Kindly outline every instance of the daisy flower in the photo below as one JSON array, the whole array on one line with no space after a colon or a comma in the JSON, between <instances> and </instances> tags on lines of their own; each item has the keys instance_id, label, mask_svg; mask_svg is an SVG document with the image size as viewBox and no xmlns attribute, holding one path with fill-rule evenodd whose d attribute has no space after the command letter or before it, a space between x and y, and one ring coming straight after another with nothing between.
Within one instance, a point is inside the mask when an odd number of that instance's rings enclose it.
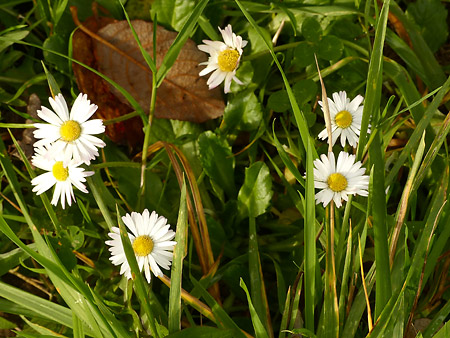
<instances>
[{"instance_id":1,"label":"daisy flower","mask_svg":"<svg viewBox=\"0 0 450 338\"><path fill-rule=\"evenodd\" d=\"M339 155L336 164L333 152L328 153L328 157L324 154L314 161L314 185L316 189L323 189L315 195L316 204L322 203L325 208L333 198L338 209L342 204L342 199L347 201L349 194L353 195L357 194L363 196L368 196L368 192L369 176L365 175L365 168L361 168L362 165L360 161L355 163L355 156L342 151Z\"/></svg>"},{"instance_id":2,"label":"daisy flower","mask_svg":"<svg viewBox=\"0 0 450 338\"><path fill-rule=\"evenodd\" d=\"M171 240L175 237L175 232L171 230L166 218L158 215L154 211L150 214L146 208L142 214L133 212L122 217L123 222L132 233L128 233L137 261L140 271L144 270L146 278L149 284L151 279L150 269L156 277L164 275L159 266L167 270L169 270L173 256L173 248L177 242ZM121 265L120 274L124 274L128 279L132 278L130 267L126 257L120 235L120 231L118 227L113 227L112 232L108 234L112 239L105 242L110 248L111 255L110 259L114 265Z\"/></svg>"},{"instance_id":3,"label":"daisy flower","mask_svg":"<svg viewBox=\"0 0 450 338\"><path fill-rule=\"evenodd\" d=\"M53 111L43 106L37 112L38 116L50 124L38 123L34 125L37 129L34 133L35 138L42 140L35 142L35 147L52 144L54 145L54 151L63 153L64 157L63 161L66 166L72 158L77 163L82 162L89 165L91 160L99 155L97 149L105 146L105 143L100 139L91 135L103 133L106 130L101 119L87 120L94 114L98 107L94 104L90 104L86 94L80 93L73 105L70 114L65 100L61 93L56 95L55 99L50 97L49 101Z\"/></svg>"},{"instance_id":4,"label":"daisy flower","mask_svg":"<svg viewBox=\"0 0 450 338\"><path fill-rule=\"evenodd\" d=\"M351 147L356 147L358 142L360 133L363 108L362 103L364 99L361 95L357 95L351 102L347 97L347 93L343 90L338 93L333 93L333 100L327 98L330 112L332 133L332 145L334 145L340 135L340 138L342 147L344 147L347 139ZM328 138L326 127L318 136L321 140ZM323 101L318 101L323 110Z\"/></svg>"},{"instance_id":5,"label":"daisy flower","mask_svg":"<svg viewBox=\"0 0 450 338\"><path fill-rule=\"evenodd\" d=\"M204 45L197 45L200 50L210 54L208 61L199 64L208 66L198 74L202 76L206 75L213 71L207 82L210 90L216 87L223 81L225 82L224 92L229 94L230 90L231 81L234 80L239 84L243 83L236 78L235 74L238 67L243 50L242 49L247 45L247 41L243 40L241 36L236 36L236 34L232 32L232 26L228 25L224 30L219 29L222 35L224 42L218 41L203 40Z\"/></svg>"},{"instance_id":6,"label":"daisy flower","mask_svg":"<svg viewBox=\"0 0 450 338\"><path fill-rule=\"evenodd\" d=\"M75 201L73 186L77 187L81 192L88 193L86 186L82 183L87 181L85 178L94 174L94 172L88 171L77 166L81 163L76 163L72 160L66 165L63 164L63 154L55 154L54 149L43 146L35 149L35 154L32 158L32 164L37 167L48 172L35 177L31 182L34 187L33 187L32 191L39 195L55 186L55 187L51 204L56 206L60 198L62 207L64 210L66 199L69 206L71 205L72 199Z\"/></svg>"}]
</instances>

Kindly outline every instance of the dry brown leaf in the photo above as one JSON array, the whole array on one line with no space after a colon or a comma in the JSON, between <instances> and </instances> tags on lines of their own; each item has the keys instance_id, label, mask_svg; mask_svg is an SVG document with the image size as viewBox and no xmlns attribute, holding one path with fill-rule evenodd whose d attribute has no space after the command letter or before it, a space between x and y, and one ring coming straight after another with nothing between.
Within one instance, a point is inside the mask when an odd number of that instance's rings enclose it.
<instances>
[{"instance_id":1,"label":"dry brown leaf","mask_svg":"<svg viewBox=\"0 0 450 338\"><path fill-rule=\"evenodd\" d=\"M199 77L199 73L202 68L197 65L201 62L206 61L206 54L198 50L194 41L188 40L183 47L176 61L164 81L158 89L155 113L155 117L190 121L199 123L222 116L224 109L224 103L219 89L209 90L205 78ZM118 83L131 93L141 106L148 111L150 103L152 75L131 32L127 21L119 21L105 26L98 31L98 35L129 56L132 60L114 50L98 40L94 40L94 51L98 64L98 70ZM158 26L156 37L156 63L158 68L177 34ZM145 50L151 55L153 54L153 23L135 19L132 24ZM127 100L111 85L110 89L123 103L128 104Z\"/></svg>"},{"instance_id":2,"label":"dry brown leaf","mask_svg":"<svg viewBox=\"0 0 450 338\"><path fill-rule=\"evenodd\" d=\"M73 69L80 92L87 93L90 100L98 106L98 110L95 114L95 118L99 118L106 120L119 117L133 111L133 109L119 100L110 90L106 82L99 76L87 69L73 62ZM141 144L143 139L142 122L141 117L135 117L123 122L111 124L106 126L106 133L113 142L120 143L126 143L134 148ZM72 41L73 49L73 58L97 70L97 61L93 53L93 42L91 37L80 29L74 33ZM114 21L113 19L101 17L99 18L91 17L83 23L84 27L91 32L95 33L102 27Z\"/></svg>"},{"instance_id":3,"label":"dry brown leaf","mask_svg":"<svg viewBox=\"0 0 450 338\"><path fill-rule=\"evenodd\" d=\"M130 92L148 114L151 92L151 72L141 54L127 22L101 17L91 17L82 24L78 20L75 6L71 8L74 21L81 28L73 35L73 58L105 74ZM197 65L207 59L206 55L200 51L192 41L188 40L182 49L175 63L158 90L155 117L192 121L198 123L221 116L224 110L224 103L220 89L208 90L206 79L198 76L201 67ZM127 100L109 83L85 68L74 63L73 68L79 89L83 92L99 107L95 116L106 120L114 118L134 111ZM133 147L138 146L143 140L142 121L138 117L107 126L106 133L114 142L127 143ZM149 54L153 55L153 23L136 20L132 22L142 44ZM163 58L177 34L158 26L157 31L157 67L161 64Z\"/></svg>"}]
</instances>

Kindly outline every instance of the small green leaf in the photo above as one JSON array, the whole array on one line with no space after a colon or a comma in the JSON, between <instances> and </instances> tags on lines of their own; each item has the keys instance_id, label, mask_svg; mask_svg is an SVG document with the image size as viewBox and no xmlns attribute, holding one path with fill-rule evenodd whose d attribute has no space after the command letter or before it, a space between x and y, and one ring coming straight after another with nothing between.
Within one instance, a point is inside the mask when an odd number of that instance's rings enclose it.
<instances>
[{"instance_id":1,"label":"small green leaf","mask_svg":"<svg viewBox=\"0 0 450 338\"><path fill-rule=\"evenodd\" d=\"M67 41L60 35L53 34L45 40L43 44L44 52L44 58L47 63L55 65L58 70L62 70L67 71L68 69L68 65L67 61L63 58L51 52L57 52L63 54L67 54Z\"/></svg>"},{"instance_id":2,"label":"small green leaf","mask_svg":"<svg viewBox=\"0 0 450 338\"><path fill-rule=\"evenodd\" d=\"M238 93L229 100L224 112L224 120L228 128L236 128L239 130L249 131L257 129L262 119L262 114L261 105L253 91L248 90ZM290 107L288 99L286 94L287 103Z\"/></svg>"},{"instance_id":3,"label":"small green leaf","mask_svg":"<svg viewBox=\"0 0 450 338\"><path fill-rule=\"evenodd\" d=\"M238 201L240 205L239 209L240 213L252 217L256 217L264 213L269 206L271 198L273 194L272 187L272 182L269 169L264 162L257 162L245 169L245 181L238 194Z\"/></svg>"},{"instance_id":4,"label":"small green leaf","mask_svg":"<svg viewBox=\"0 0 450 338\"><path fill-rule=\"evenodd\" d=\"M176 31L180 31L186 21L188 17L185 13L191 13L196 3L192 0L154 0L151 5L151 16L153 21L157 13L157 18L158 24L168 26L176 30Z\"/></svg>"},{"instance_id":5,"label":"small green leaf","mask_svg":"<svg viewBox=\"0 0 450 338\"><path fill-rule=\"evenodd\" d=\"M210 131L206 131L205 133L201 134L198 140L200 155L200 160L206 173L210 178L222 187L230 198L235 198L236 192L234 181L234 158L230 147L225 140L220 139L217 135Z\"/></svg>"},{"instance_id":6,"label":"small green leaf","mask_svg":"<svg viewBox=\"0 0 450 338\"><path fill-rule=\"evenodd\" d=\"M318 21L313 17L308 17L303 21L301 29L302 34L307 41L314 42L318 42L320 39L322 35L322 29Z\"/></svg>"},{"instance_id":7,"label":"small green leaf","mask_svg":"<svg viewBox=\"0 0 450 338\"><path fill-rule=\"evenodd\" d=\"M440 0L420 0L409 3L406 13L409 17L413 19L419 27L419 30L422 34L425 41L426 41L432 52L436 52L446 40L448 35L447 12L446 7L442 4Z\"/></svg>"},{"instance_id":8,"label":"small green leaf","mask_svg":"<svg viewBox=\"0 0 450 338\"><path fill-rule=\"evenodd\" d=\"M29 34L29 30L17 30L13 31L10 31L1 36L5 39L4 40L0 40L0 52L1 52L5 49L13 44L17 40L22 40Z\"/></svg>"},{"instance_id":9,"label":"small green leaf","mask_svg":"<svg viewBox=\"0 0 450 338\"><path fill-rule=\"evenodd\" d=\"M310 101L314 100L317 92L317 85L313 80L307 79L305 80L301 80L296 83L292 88L294 95L296 98L299 105L300 106Z\"/></svg>"},{"instance_id":10,"label":"small green leaf","mask_svg":"<svg viewBox=\"0 0 450 338\"><path fill-rule=\"evenodd\" d=\"M75 250L78 250L83 245L84 241L84 234L79 227L75 226L69 226L62 230L60 234L63 238L67 240L68 244Z\"/></svg>"},{"instance_id":11,"label":"small green leaf","mask_svg":"<svg viewBox=\"0 0 450 338\"><path fill-rule=\"evenodd\" d=\"M317 52L319 57L326 60L335 60L340 58L342 54L343 50L343 44L341 40L335 36L331 35L322 37L318 44L318 48Z\"/></svg>"},{"instance_id":12,"label":"small green leaf","mask_svg":"<svg viewBox=\"0 0 450 338\"><path fill-rule=\"evenodd\" d=\"M299 67L305 67L313 63L314 63L314 51L313 44L310 43L305 41L301 41L294 50L295 61L295 65Z\"/></svg>"},{"instance_id":13,"label":"small green leaf","mask_svg":"<svg viewBox=\"0 0 450 338\"><path fill-rule=\"evenodd\" d=\"M267 104L267 108L272 109L273 111L281 113L281 112L285 112L289 109L291 108L291 107L288 96L286 90L280 90L273 93L269 96Z\"/></svg>"},{"instance_id":14,"label":"small green leaf","mask_svg":"<svg viewBox=\"0 0 450 338\"><path fill-rule=\"evenodd\" d=\"M18 325L2 317L0 317L0 329L5 330L16 328Z\"/></svg>"}]
</instances>

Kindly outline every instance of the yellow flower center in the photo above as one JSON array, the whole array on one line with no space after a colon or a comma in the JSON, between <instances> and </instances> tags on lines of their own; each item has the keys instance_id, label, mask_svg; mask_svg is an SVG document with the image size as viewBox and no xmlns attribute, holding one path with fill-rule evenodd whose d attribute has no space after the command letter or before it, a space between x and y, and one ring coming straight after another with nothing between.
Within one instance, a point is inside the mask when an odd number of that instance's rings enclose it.
<instances>
[{"instance_id":1,"label":"yellow flower center","mask_svg":"<svg viewBox=\"0 0 450 338\"><path fill-rule=\"evenodd\" d=\"M221 52L220 53L218 57L218 64L221 71L226 72L232 72L237 66L239 59L240 56L238 51L236 50L228 49Z\"/></svg>"},{"instance_id":2,"label":"yellow flower center","mask_svg":"<svg viewBox=\"0 0 450 338\"><path fill-rule=\"evenodd\" d=\"M352 124L353 118L350 112L345 110L341 110L335 117L335 122L337 126L343 129L347 128Z\"/></svg>"},{"instance_id":3,"label":"yellow flower center","mask_svg":"<svg viewBox=\"0 0 450 338\"><path fill-rule=\"evenodd\" d=\"M68 178L69 174L69 169L64 167L62 161L58 161L53 165L52 170L53 176L59 181L64 181Z\"/></svg>"},{"instance_id":4,"label":"yellow flower center","mask_svg":"<svg viewBox=\"0 0 450 338\"><path fill-rule=\"evenodd\" d=\"M348 185L348 181L347 180L342 174L338 173L333 173L328 177L327 182L328 185L331 190L335 192L340 192L344 190Z\"/></svg>"},{"instance_id":5,"label":"yellow flower center","mask_svg":"<svg viewBox=\"0 0 450 338\"><path fill-rule=\"evenodd\" d=\"M81 127L79 123L73 120L69 120L65 122L64 122L62 126L60 128L60 134L63 140L67 142L71 142L79 138L79 137L81 133Z\"/></svg>"},{"instance_id":6,"label":"yellow flower center","mask_svg":"<svg viewBox=\"0 0 450 338\"><path fill-rule=\"evenodd\" d=\"M135 239L132 245L132 247L134 251L137 256L146 256L152 252L154 245L153 241L152 240L149 236L145 235L141 236L140 236Z\"/></svg>"}]
</instances>

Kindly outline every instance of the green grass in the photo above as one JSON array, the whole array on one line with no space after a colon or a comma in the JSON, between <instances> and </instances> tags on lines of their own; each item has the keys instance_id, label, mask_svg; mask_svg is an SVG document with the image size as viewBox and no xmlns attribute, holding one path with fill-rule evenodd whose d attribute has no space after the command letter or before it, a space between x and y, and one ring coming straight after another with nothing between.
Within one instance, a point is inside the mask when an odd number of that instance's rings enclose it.
<instances>
[{"instance_id":1,"label":"green grass","mask_svg":"<svg viewBox=\"0 0 450 338\"><path fill-rule=\"evenodd\" d=\"M426 323L418 337L447 337L450 312L448 282L448 260L450 207L448 201L450 168L448 155L450 68L444 55L448 49L447 2L441 1L271 2L187 0L98 1L100 15L127 21L144 65L150 69L148 82L135 84L147 89L151 107L141 107L126 85L73 58L74 30L70 6L76 6L81 23L94 14L91 1L4 0L0 5L0 167L0 299L1 327L20 337L282 337L409 337L406 333ZM112 87L133 110L103 121L107 128L124 129L126 138L112 141L108 135L99 135L107 144L87 169L96 172L86 181L88 195L74 188L76 203L64 209L51 205L52 189L36 197L30 182L44 171L31 165L33 139L29 139L40 105L50 108L47 98L62 92L70 108L79 91L71 63L76 63L104 80L104 95L112 95ZM161 97L162 86L171 71L179 72L176 61L189 38L198 46L204 39L221 40L217 27L224 28L231 23L233 32L248 41L235 76L244 84L232 83L231 93L224 95L222 83L215 94L224 99L224 116L201 124L154 118L155 109L172 101ZM342 206L315 204L314 161L330 150L328 142L317 137L325 127L325 116L318 102L341 90L351 99L362 94L364 101L358 147L337 143L331 148L336 157L342 150L356 155L370 177L369 197L351 196ZM176 234L172 267L149 284L140 270L122 216L147 209L167 218ZM120 274L120 267L112 264L106 242L112 227L118 227L133 277L129 280ZM164 55L158 55L158 31L162 27L179 33ZM134 18L153 18L154 35L141 37L133 28ZM188 93L200 80L193 74L187 85L179 84ZM41 100L34 108L27 102L34 92ZM141 127L144 137L135 144L130 144ZM148 40L153 41L153 48L145 48Z\"/></svg>"}]
</instances>

